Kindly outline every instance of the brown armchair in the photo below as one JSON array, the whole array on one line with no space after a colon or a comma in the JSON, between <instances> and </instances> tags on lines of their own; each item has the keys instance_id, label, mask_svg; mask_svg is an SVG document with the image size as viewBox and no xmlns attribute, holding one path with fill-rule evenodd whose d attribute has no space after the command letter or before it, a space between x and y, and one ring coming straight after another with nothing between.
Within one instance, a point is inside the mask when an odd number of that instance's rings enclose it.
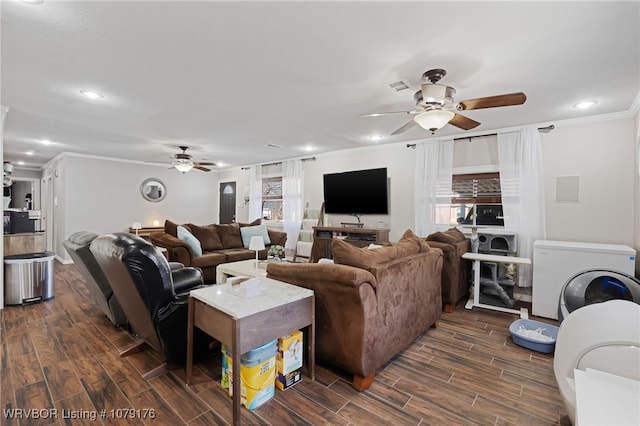
<instances>
[{"instance_id":1,"label":"brown armchair","mask_svg":"<svg viewBox=\"0 0 640 426\"><path fill-rule=\"evenodd\" d=\"M445 312L453 312L457 303L461 301L464 297L469 295L470 283L470 270L471 264L460 256L470 250L470 241L461 231L453 227L444 232L436 232L431 234L426 237L428 244L432 247L441 249L444 254L442 272L442 298Z\"/></svg>"}]
</instances>

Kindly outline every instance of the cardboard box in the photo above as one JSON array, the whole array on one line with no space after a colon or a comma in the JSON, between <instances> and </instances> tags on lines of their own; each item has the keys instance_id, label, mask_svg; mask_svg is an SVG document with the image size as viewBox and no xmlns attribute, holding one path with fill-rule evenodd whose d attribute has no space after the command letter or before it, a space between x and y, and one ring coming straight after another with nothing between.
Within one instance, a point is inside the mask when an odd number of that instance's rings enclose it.
<instances>
[{"instance_id":1,"label":"cardboard box","mask_svg":"<svg viewBox=\"0 0 640 426\"><path fill-rule=\"evenodd\" d=\"M278 373L276 379L275 385L279 390L283 391L287 389L302 380L302 369L300 368L296 370L286 374Z\"/></svg>"},{"instance_id":2,"label":"cardboard box","mask_svg":"<svg viewBox=\"0 0 640 426\"><path fill-rule=\"evenodd\" d=\"M250 351L242 355L240 372L241 386L241 404L250 409L257 408L272 398L275 392L275 386L276 370L275 366L276 340ZM233 378L231 350L224 344L222 356L222 373L221 384L224 388L228 388L228 392L229 396L233 396Z\"/></svg>"},{"instance_id":3,"label":"cardboard box","mask_svg":"<svg viewBox=\"0 0 640 426\"><path fill-rule=\"evenodd\" d=\"M299 329L289 334L278 339L278 352L276 358L276 367L279 374L286 375L300 369L303 364L303 334Z\"/></svg>"}]
</instances>

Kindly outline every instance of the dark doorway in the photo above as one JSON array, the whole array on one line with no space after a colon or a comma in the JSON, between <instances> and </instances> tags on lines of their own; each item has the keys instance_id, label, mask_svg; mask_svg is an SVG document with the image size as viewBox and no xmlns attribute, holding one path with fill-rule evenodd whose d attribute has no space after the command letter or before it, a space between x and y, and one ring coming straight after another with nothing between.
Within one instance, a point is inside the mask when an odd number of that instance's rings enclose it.
<instances>
[{"instance_id":1,"label":"dark doorway","mask_svg":"<svg viewBox=\"0 0 640 426\"><path fill-rule=\"evenodd\" d=\"M224 182L220 184L220 191L219 198L220 202L219 211L220 224L228 224L236 221L236 182Z\"/></svg>"}]
</instances>

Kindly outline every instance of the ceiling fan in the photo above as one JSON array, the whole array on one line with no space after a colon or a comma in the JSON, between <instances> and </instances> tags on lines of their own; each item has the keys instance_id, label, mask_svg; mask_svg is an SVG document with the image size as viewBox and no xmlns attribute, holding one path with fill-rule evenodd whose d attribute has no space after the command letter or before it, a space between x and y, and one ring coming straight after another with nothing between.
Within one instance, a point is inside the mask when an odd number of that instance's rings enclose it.
<instances>
[{"instance_id":1,"label":"ceiling fan","mask_svg":"<svg viewBox=\"0 0 640 426\"><path fill-rule=\"evenodd\" d=\"M453 87L437 84L446 74L445 69L434 69L425 72L422 77L428 82L421 85L421 89L414 94L417 109L410 111L400 111L365 114L359 115L362 117L395 114L403 114L414 115L413 119L390 134L395 135L405 132L414 126L419 125L435 134L435 131L449 124L464 130L469 130L477 127L480 123L457 112L462 111L505 106L522 105L526 100L526 95L521 92L465 100L456 102L454 98L456 91Z\"/></svg>"},{"instance_id":2,"label":"ceiling fan","mask_svg":"<svg viewBox=\"0 0 640 426\"><path fill-rule=\"evenodd\" d=\"M183 173L189 172L192 168L207 172L212 170L203 166L215 166L215 163L211 162L206 162L194 161L191 155L186 153L186 150L190 147L184 146L178 146L183 151L170 157L174 160L171 163L174 168Z\"/></svg>"}]
</instances>

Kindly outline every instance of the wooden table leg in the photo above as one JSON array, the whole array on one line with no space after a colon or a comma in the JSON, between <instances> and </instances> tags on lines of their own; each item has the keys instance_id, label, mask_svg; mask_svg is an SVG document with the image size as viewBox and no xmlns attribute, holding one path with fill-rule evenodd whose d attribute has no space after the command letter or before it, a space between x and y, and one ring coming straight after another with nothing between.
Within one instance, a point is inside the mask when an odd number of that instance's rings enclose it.
<instances>
[{"instance_id":1,"label":"wooden table leg","mask_svg":"<svg viewBox=\"0 0 640 426\"><path fill-rule=\"evenodd\" d=\"M194 299L189 295L188 302L188 314L187 335L186 376L185 380L187 385L189 385L191 380L193 365L193 344L194 328L195 306Z\"/></svg>"},{"instance_id":2,"label":"wooden table leg","mask_svg":"<svg viewBox=\"0 0 640 426\"><path fill-rule=\"evenodd\" d=\"M233 320L232 352L232 372L233 382L232 386L233 398L233 425L240 425L240 421L241 415L240 411L241 407L240 405L241 397L241 372L240 333L240 326L237 320Z\"/></svg>"}]
</instances>

